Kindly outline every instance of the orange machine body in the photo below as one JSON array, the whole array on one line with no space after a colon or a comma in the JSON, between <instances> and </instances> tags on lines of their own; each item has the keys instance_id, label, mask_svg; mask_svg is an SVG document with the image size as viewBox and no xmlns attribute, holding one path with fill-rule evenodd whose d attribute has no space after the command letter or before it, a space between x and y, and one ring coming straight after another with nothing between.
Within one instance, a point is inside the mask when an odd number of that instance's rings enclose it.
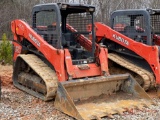
<instances>
[{"instance_id":1,"label":"orange machine body","mask_svg":"<svg viewBox=\"0 0 160 120\"><path fill-rule=\"evenodd\" d=\"M94 76L99 76L103 74L103 72L109 73L108 72L107 52L107 49L103 48L99 48L97 44L96 51L98 53L94 53L97 55L96 63L93 63L85 65L85 67L77 65L73 65L72 62L71 56L68 50L69 49L57 49L50 45L39 35L31 28L28 24L21 20L14 20L16 21L12 21L12 30L14 34L14 39L15 41L13 42L14 46L14 62L19 54L22 52L22 46L19 44L18 43L22 42L24 38L28 40L30 42L36 47L38 51L42 53L49 62L53 65L59 80L60 81L67 81L70 75L73 78L80 78ZM91 41L87 40L87 42L85 45L86 39L85 37L81 35L79 38L79 41L81 41L83 47L85 47L85 49L92 49L89 47L93 45L90 44L92 44Z\"/></svg>"}]
</instances>

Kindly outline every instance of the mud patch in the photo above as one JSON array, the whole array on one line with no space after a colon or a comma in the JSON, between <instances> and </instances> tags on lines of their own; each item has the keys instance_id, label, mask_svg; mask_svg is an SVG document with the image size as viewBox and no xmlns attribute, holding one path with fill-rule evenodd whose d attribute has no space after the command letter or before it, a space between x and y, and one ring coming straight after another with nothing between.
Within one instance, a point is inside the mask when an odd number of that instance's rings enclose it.
<instances>
[{"instance_id":1,"label":"mud patch","mask_svg":"<svg viewBox=\"0 0 160 120\"><path fill-rule=\"evenodd\" d=\"M13 67L11 65L7 65L3 66L5 65L0 65L0 76L2 84L2 86L11 86L12 84L12 79Z\"/></svg>"}]
</instances>

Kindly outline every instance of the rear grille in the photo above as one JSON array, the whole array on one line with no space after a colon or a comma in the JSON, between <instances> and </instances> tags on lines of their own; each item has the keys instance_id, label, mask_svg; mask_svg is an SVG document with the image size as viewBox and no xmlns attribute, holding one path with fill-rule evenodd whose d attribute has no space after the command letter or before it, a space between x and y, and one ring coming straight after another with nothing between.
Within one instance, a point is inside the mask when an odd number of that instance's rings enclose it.
<instances>
[{"instance_id":1,"label":"rear grille","mask_svg":"<svg viewBox=\"0 0 160 120\"><path fill-rule=\"evenodd\" d=\"M160 34L160 15L151 15L151 24L152 26L151 27L154 33Z\"/></svg>"},{"instance_id":2,"label":"rear grille","mask_svg":"<svg viewBox=\"0 0 160 120\"><path fill-rule=\"evenodd\" d=\"M88 31L88 24L89 26L92 22L92 17L90 13L80 13L76 14L69 14L67 18L67 24L71 25L73 28L77 30L77 32L78 32L85 35L85 37L89 38L88 37L90 36L88 36L91 31Z\"/></svg>"}]
</instances>

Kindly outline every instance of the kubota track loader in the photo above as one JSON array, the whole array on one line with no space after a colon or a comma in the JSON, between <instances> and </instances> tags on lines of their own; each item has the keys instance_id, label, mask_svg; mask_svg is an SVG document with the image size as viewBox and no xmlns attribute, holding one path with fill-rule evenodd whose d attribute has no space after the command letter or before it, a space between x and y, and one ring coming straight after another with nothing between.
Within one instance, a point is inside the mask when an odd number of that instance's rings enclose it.
<instances>
[{"instance_id":1,"label":"kubota track loader","mask_svg":"<svg viewBox=\"0 0 160 120\"><path fill-rule=\"evenodd\" d=\"M55 107L59 110L77 119L100 119L101 117L108 116L112 117L112 114L118 113L120 114L129 109L134 107L139 108L148 104L148 102L152 103L150 98L134 79L129 74L109 75L108 70L108 62L107 57L108 53L106 48L100 48L98 44L95 43L94 16L95 7L94 6L78 4L51 3L49 4L42 4L34 6L32 13L32 18L33 22L31 28L27 23L22 20L15 20L11 22L11 27L14 37L13 43L14 45L14 61L13 82L16 87L34 96L46 101L55 98ZM89 32L88 27L89 23L93 26ZM89 36L92 32L92 43L89 39Z\"/></svg>"},{"instance_id":2,"label":"kubota track loader","mask_svg":"<svg viewBox=\"0 0 160 120\"><path fill-rule=\"evenodd\" d=\"M111 28L101 23L96 23L96 29L97 43L101 43L107 47L109 52L108 57L112 64L111 69L115 65L117 70L119 67L119 72L128 72L133 75L133 76L145 90L155 87L159 88L160 86L160 65L159 61L160 61L159 57L160 53L159 54L160 36L159 38L160 30L159 24L160 20L160 10L144 9L140 9L142 10L119 10L112 13L110 22L111 24ZM113 72L115 75L115 68L111 73Z\"/></svg>"}]
</instances>

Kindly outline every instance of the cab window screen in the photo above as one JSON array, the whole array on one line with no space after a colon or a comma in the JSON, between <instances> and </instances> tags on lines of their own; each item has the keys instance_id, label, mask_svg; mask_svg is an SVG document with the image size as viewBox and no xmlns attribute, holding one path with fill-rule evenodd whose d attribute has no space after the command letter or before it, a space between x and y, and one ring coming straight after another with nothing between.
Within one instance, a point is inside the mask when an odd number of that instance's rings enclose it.
<instances>
[{"instance_id":1,"label":"cab window screen","mask_svg":"<svg viewBox=\"0 0 160 120\"><path fill-rule=\"evenodd\" d=\"M55 11L51 10L53 11L42 11L37 13L36 16L36 26L44 26L53 25L56 21L56 15Z\"/></svg>"}]
</instances>

